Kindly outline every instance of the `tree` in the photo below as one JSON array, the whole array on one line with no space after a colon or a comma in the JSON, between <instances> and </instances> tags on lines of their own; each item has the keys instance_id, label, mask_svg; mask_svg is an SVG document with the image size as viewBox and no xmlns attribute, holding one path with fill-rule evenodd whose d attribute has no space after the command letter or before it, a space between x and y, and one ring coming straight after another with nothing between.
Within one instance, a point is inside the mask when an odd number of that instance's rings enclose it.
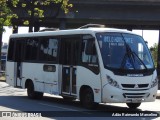
<instances>
[{"instance_id":1,"label":"tree","mask_svg":"<svg viewBox=\"0 0 160 120\"><path fill-rule=\"evenodd\" d=\"M12 24L12 19L14 18L18 18L18 17L15 13L14 14L8 6L8 2L10 5L10 6L17 7L18 5L25 8L26 7L30 8L28 9L28 13L30 16L29 22L28 20L24 21L24 24L28 24L32 27L33 26L34 18L35 17L41 19L39 18L43 18L45 17L43 13L44 13L44 9L43 11L42 6L49 6L51 4L59 4L59 8L61 8L66 13L68 13L70 7L71 9L72 5L73 4L69 4L69 0L23 0L23 2L19 0L0 0L0 34L2 34L3 30L4 32L3 26L11 26Z\"/></svg>"},{"instance_id":2,"label":"tree","mask_svg":"<svg viewBox=\"0 0 160 120\"><path fill-rule=\"evenodd\" d=\"M151 48L150 46L150 49L152 56L153 59L156 67L157 67L157 63L158 53L158 44L155 43Z\"/></svg>"},{"instance_id":3,"label":"tree","mask_svg":"<svg viewBox=\"0 0 160 120\"><path fill-rule=\"evenodd\" d=\"M16 14L13 14L9 7L7 5L7 0L0 0L0 59L1 57L1 52L2 40L2 36L3 30L4 32L3 26L10 26L11 24L11 22L12 18L17 17ZM12 2L11 2L14 7L16 5L18 1L16 0L12 0ZM0 67L1 65L1 59L0 61ZM0 69L1 71L1 67Z\"/></svg>"},{"instance_id":4,"label":"tree","mask_svg":"<svg viewBox=\"0 0 160 120\"><path fill-rule=\"evenodd\" d=\"M2 34L3 30L4 32L3 26L10 26L11 24L11 20L14 16L16 18L17 17L16 14L13 14L9 7L7 5L7 0L0 0L0 34ZM19 2L17 0L12 0L12 5L14 6Z\"/></svg>"},{"instance_id":5,"label":"tree","mask_svg":"<svg viewBox=\"0 0 160 120\"><path fill-rule=\"evenodd\" d=\"M60 8L65 12L63 13L68 13L70 7L72 7L72 4L69 4L69 0L22 0L24 1L19 1L17 5L18 6L20 6L24 8L27 8L28 16L29 14L30 18L29 20L25 20L24 23L25 25L29 25L29 31L32 32L33 32L32 28L33 28L35 20L36 19L38 21L43 21L41 20L45 17L44 14L44 6L46 7L50 5L57 4L58 6L57 14L54 15L56 18L60 9Z\"/></svg>"},{"instance_id":6,"label":"tree","mask_svg":"<svg viewBox=\"0 0 160 120\"><path fill-rule=\"evenodd\" d=\"M11 6L14 7L18 7L16 6L20 5L25 8L25 7L29 6L28 13L31 17L30 17L29 21L24 21L24 24L29 24L30 33L31 31L32 33L32 29L34 22L34 17L41 18L45 17L43 13L44 13L44 10L39 6L45 6L49 5L53 3L54 4L59 4L60 8L66 13L68 12L70 7L72 7L72 4L68 4L69 0L22 0L24 1L16 0L0 0L0 52L1 53L2 40L2 36L3 30L4 32L3 26L11 26L12 24L12 19L14 18L18 18L18 17L15 13L14 14L10 8ZM1 54L0 54L0 58L1 58Z\"/></svg>"}]
</instances>

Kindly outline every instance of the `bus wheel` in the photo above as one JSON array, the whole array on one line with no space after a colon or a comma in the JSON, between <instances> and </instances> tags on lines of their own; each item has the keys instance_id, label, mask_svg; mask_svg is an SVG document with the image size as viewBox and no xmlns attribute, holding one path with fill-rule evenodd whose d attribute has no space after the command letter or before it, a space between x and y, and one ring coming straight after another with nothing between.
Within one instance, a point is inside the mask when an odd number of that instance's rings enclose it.
<instances>
[{"instance_id":1,"label":"bus wheel","mask_svg":"<svg viewBox=\"0 0 160 120\"><path fill-rule=\"evenodd\" d=\"M134 109L135 109L141 105L141 103L126 103L129 108Z\"/></svg>"},{"instance_id":2,"label":"bus wheel","mask_svg":"<svg viewBox=\"0 0 160 120\"><path fill-rule=\"evenodd\" d=\"M84 107L88 109L92 109L96 107L97 107L98 104L94 102L94 97L92 89L88 88L84 90L83 95L84 95L82 99L81 100L83 101L81 101Z\"/></svg>"},{"instance_id":3,"label":"bus wheel","mask_svg":"<svg viewBox=\"0 0 160 120\"><path fill-rule=\"evenodd\" d=\"M29 98L32 99L41 99L43 97L43 93L34 91L34 86L32 82L29 82L27 86L27 93Z\"/></svg>"}]
</instances>

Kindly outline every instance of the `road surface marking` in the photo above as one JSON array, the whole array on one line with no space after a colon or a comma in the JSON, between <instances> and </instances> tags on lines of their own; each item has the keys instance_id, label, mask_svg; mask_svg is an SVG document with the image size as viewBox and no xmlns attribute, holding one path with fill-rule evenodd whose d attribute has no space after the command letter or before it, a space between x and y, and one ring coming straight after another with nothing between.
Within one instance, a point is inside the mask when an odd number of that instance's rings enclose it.
<instances>
[{"instance_id":1,"label":"road surface marking","mask_svg":"<svg viewBox=\"0 0 160 120\"><path fill-rule=\"evenodd\" d=\"M56 106L48 104L42 103L38 103L45 106L47 106L57 108L69 111L75 111L87 114L92 114L92 113L80 111L78 110L69 108Z\"/></svg>"}]
</instances>

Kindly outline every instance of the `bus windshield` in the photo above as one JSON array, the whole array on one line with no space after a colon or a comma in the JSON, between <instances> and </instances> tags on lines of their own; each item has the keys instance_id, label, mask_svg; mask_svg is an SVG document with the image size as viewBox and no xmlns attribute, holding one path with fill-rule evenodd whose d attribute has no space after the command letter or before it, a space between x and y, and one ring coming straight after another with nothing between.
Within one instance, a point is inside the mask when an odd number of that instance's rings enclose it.
<instances>
[{"instance_id":1,"label":"bus windshield","mask_svg":"<svg viewBox=\"0 0 160 120\"><path fill-rule=\"evenodd\" d=\"M124 33L97 33L96 35L100 48L100 49L102 56L103 62L105 67L110 68L117 69L136 70L154 69L154 65L150 54L146 44L141 36L136 35L132 34Z\"/></svg>"}]
</instances>

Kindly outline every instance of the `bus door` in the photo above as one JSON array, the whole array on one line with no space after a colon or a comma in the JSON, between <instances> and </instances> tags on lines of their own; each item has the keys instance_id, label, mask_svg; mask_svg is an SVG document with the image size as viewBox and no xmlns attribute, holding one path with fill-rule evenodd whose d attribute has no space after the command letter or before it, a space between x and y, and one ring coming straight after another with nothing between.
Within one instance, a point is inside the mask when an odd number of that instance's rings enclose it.
<instances>
[{"instance_id":1,"label":"bus door","mask_svg":"<svg viewBox=\"0 0 160 120\"><path fill-rule=\"evenodd\" d=\"M63 38L61 44L62 42L61 47L61 53L62 69L62 82L61 86L62 94L69 95L75 95L76 93L76 84L77 76L76 78L77 74L76 76L77 69L76 65L78 64L79 55L80 51L79 53L80 43L80 37L70 37L66 38Z\"/></svg>"},{"instance_id":2,"label":"bus door","mask_svg":"<svg viewBox=\"0 0 160 120\"><path fill-rule=\"evenodd\" d=\"M22 63L23 53L24 47L22 43L22 41L18 40L16 41L15 52L15 69L14 78L15 82L13 83L15 83L15 87L21 87L21 82L22 84L21 80L22 82Z\"/></svg>"}]
</instances>

